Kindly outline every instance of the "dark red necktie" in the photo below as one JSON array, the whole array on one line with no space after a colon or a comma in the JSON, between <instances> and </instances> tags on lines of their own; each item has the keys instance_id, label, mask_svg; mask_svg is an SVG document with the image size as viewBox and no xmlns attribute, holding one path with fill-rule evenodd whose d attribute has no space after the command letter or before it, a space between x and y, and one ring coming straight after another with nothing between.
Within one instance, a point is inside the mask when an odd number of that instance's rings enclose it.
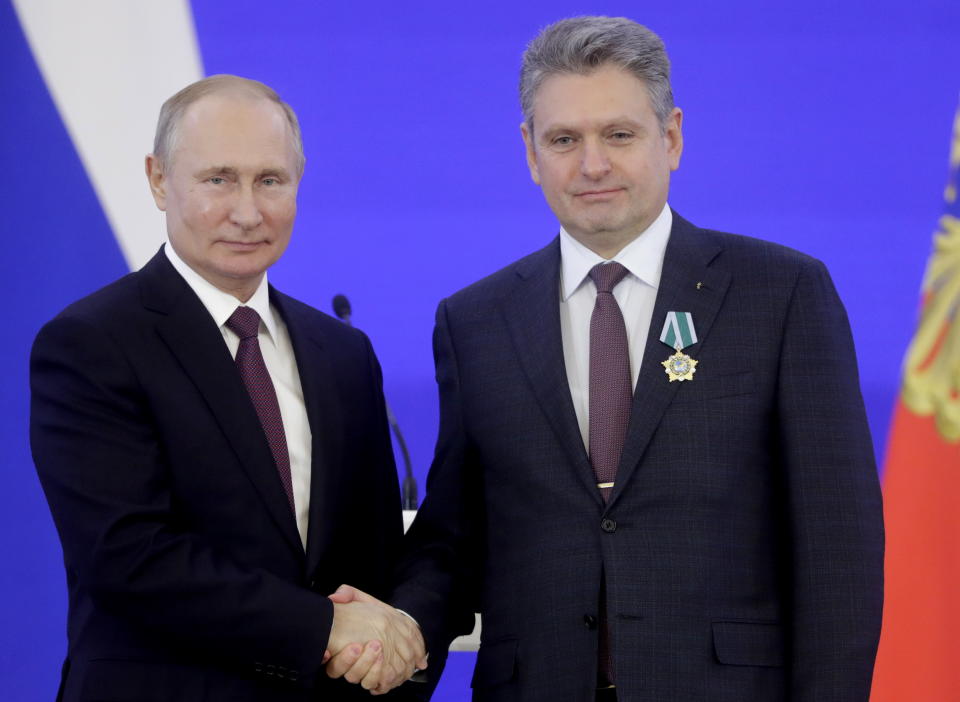
<instances>
[{"instance_id":1,"label":"dark red necktie","mask_svg":"<svg viewBox=\"0 0 960 702\"><path fill-rule=\"evenodd\" d=\"M254 309L240 305L226 322L226 326L236 333L240 339L235 361L264 431L282 484L291 507L295 512L291 473L289 457L282 419L274 386L264 362L258 339L260 317Z\"/></svg>"},{"instance_id":2,"label":"dark red necktie","mask_svg":"<svg viewBox=\"0 0 960 702\"><path fill-rule=\"evenodd\" d=\"M629 422L632 402L632 384L627 333L622 313L612 291L629 271L621 264L613 262L594 266L589 273L598 291L590 325L589 421L589 452L597 483L604 500L608 500L612 491ZM614 683L614 674L606 607L605 578L601 586L599 621L598 676L601 685Z\"/></svg>"},{"instance_id":3,"label":"dark red necktie","mask_svg":"<svg viewBox=\"0 0 960 702\"><path fill-rule=\"evenodd\" d=\"M626 268L616 262L594 266L589 273L598 290L590 325L589 422L589 437L590 459L604 500L608 499L612 489L629 421L632 402L632 385L628 342L624 319L618 304L612 293L613 289L628 273Z\"/></svg>"}]
</instances>

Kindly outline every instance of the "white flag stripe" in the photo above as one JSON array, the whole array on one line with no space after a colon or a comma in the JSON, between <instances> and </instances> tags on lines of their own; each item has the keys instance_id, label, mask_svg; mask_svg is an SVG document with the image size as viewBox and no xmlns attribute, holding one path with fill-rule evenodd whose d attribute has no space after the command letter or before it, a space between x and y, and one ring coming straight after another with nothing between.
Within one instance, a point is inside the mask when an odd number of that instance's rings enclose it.
<instances>
[{"instance_id":1,"label":"white flag stripe","mask_svg":"<svg viewBox=\"0 0 960 702\"><path fill-rule=\"evenodd\" d=\"M140 268L166 238L162 214L157 210L146 183L143 157L150 152L160 105L170 95L204 75L188 0L14 0L14 7L50 93L85 168L130 269Z\"/></svg>"},{"instance_id":2,"label":"white flag stripe","mask_svg":"<svg viewBox=\"0 0 960 702\"><path fill-rule=\"evenodd\" d=\"M690 312L684 312L688 328L690 332L691 342L690 340L690 345L696 344L698 340L693 322L692 315Z\"/></svg>"},{"instance_id":3,"label":"white flag stripe","mask_svg":"<svg viewBox=\"0 0 960 702\"><path fill-rule=\"evenodd\" d=\"M660 337L660 340L665 343L671 329L672 328L674 335L674 339L676 340L680 338L676 318L674 312L668 312Z\"/></svg>"}]
</instances>

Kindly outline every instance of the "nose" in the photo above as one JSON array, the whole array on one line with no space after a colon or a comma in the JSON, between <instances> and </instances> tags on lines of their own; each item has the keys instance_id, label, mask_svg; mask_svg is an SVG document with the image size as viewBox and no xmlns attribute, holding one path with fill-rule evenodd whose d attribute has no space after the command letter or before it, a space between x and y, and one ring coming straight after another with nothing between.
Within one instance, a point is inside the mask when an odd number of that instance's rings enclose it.
<instances>
[{"instance_id":1,"label":"nose","mask_svg":"<svg viewBox=\"0 0 960 702\"><path fill-rule=\"evenodd\" d=\"M598 140L588 139L584 141L584 147L580 166L583 175L593 180L598 180L610 172L611 166L604 145Z\"/></svg>"},{"instance_id":2,"label":"nose","mask_svg":"<svg viewBox=\"0 0 960 702\"><path fill-rule=\"evenodd\" d=\"M259 226L263 219L262 214L258 205L252 186L246 186L238 189L230 214L230 220L233 224L246 231L254 229Z\"/></svg>"}]
</instances>

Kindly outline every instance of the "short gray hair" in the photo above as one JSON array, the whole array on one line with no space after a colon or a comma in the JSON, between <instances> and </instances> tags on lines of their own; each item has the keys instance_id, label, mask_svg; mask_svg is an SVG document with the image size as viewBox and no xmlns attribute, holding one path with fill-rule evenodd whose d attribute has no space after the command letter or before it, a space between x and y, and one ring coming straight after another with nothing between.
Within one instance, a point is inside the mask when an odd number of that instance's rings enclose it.
<instances>
[{"instance_id":1,"label":"short gray hair","mask_svg":"<svg viewBox=\"0 0 960 702\"><path fill-rule=\"evenodd\" d=\"M153 153L165 167L169 164L176 140L180 121L189 106L206 96L223 91L239 91L263 98L276 104L281 108L290 126L297 158L297 172L302 172L305 161L301 133L298 119L293 109L271 88L262 82L229 74L217 74L192 83L165 101L161 108L154 142Z\"/></svg>"},{"instance_id":2,"label":"short gray hair","mask_svg":"<svg viewBox=\"0 0 960 702\"><path fill-rule=\"evenodd\" d=\"M667 120L674 107L670 78L670 63L661 38L644 26L624 17L580 16L558 21L546 27L528 44L522 59L519 91L524 120L532 132L534 115L533 105L536 93L546 78L558 74L588 75L603 65L613 64L631 73L645 84L654 111L658 118L661 128L665 128Z\"/></svg>"}]
</instances>

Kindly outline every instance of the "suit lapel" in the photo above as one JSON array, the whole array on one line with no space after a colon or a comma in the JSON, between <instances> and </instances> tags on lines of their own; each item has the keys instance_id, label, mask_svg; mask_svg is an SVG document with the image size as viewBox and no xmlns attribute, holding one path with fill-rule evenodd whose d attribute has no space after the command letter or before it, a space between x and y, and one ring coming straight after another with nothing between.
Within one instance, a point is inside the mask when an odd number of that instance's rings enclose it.
<instances>
[{"instance_id":1,"label":"suit lapel","mask_svg":"<svg viewBox=\"0 0 960 702\"><path fill-rule=\"evenodd\" d=\"M507 324L518 358L541 408L580 479L600 505L602 501L582 439L571 397L565 366L560 322L559 295L560 256L559 239L555 239L550 245L517 264L517 280L515 285L500 301L501 310Z\"/></svg>"},{"instance_id":2,"label":"suit lapel","mask_svg":"<svg viewBox=\"0 0 960 702\"><path fill-rule=\"evenodd\" d=\"M613 490L608 505L613 505L630 480L681 382L670 382L661 364L672 352L659 338L668 311L691 312L698 339L697 343L686 350L696 359L708 339L711 327L723 300L730 281L730 273L709 265L722 249L717 236L696 228L674 213L674 222L665 255L660 284L635 391L629 426Z\"/></svg>"},{"instance_id":3,"label":"suit lapel","mask_svg":"<svg viewBox=\"0 0 960 702\"><path fill-rule=\"evenodd\" d=\"M342 493L338 486L341 476L338 468L341 464L343 424L336 383L328 348L324 338L286 297L271 289L271 300L284 318L294 350L312 437L311 444L312 455L310 501L306 556L306 576L312 574L328 546L331 534L326 516L337 513L335 498Z\"/></svg>"},{"instance_id":4,"label":"suit lapel","mask_svg":"<svg viewBox=\"0 0 960 702\"><path fill-rule=\"evenodd\" d=\"M294 550L302 554L302 547L293 516L261 425L220 331L201 302L175 270L161 250L140 272L141 297L144 306L160 314L156 327L158 334L200 392L283 536Z\"/></svg>"}]
</instances>

